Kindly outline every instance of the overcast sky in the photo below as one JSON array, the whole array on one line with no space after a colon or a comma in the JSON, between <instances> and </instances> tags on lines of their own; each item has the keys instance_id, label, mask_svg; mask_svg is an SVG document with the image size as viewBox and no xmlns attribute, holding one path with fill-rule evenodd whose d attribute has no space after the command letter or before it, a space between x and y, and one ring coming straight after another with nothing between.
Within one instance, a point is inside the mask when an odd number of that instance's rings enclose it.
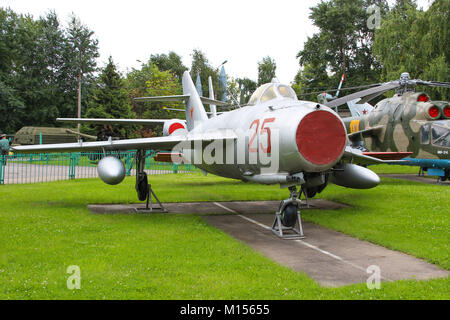
<instances>
[{"instance_id":1,"label":"overcast sky","mask_svg":"<svg viewBox=\"0 0 450 320\"><path fill-rule=\"evenodd\" d=\"M36 18L50 10L54 10L62 23L66 25L70 13L74 12L77 17L94 32L99 41L100 60L99 65L104 66L110 54L122 72L139 67L140 61L146 62L151 54L174 52L182 56L183 63L190 68L192 50L196 48L203 51L214 68L218 66L225 60L229 60L225 66L228 75L234 77L247 77L257 81L257 62L268 55L275 59L277 66L277 76L281 82L290 83L299 69L296 53L303 48L303 44L316 30L308 18L310 12L309 8L317 4L319 0L302 1L298 0L224 0L220 1L212 0L135 0L121 1L79 0L75 1L55 0L0 0L0 6L9 7L18 13L30 13ZM419 0L419 5L428 8L429 0Z\"/></svg>"}]
</instances>

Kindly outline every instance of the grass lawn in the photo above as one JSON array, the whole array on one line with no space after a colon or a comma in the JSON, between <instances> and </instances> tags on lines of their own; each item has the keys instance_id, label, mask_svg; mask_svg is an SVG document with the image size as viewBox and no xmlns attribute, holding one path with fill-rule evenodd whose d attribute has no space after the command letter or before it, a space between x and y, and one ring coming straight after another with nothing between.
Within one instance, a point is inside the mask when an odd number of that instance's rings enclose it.
<instances>
[{"instance_id":1,"label":"grass lawn","mask_svg":"<svg viewBox=\"0 0 450 320\"><path fill-rule=\"evenodd\" d=\"M369 169L377 173L378 174L418 174L420 168L417 166L395 165L382 164L380 165L374 165L368 166Z\"/></svg>"},{"instance_id":2,"label":"grass lawn","mask_svg":"<svg viewBox=\"0 0 450 320\"><path fill-rule=\"evenodd\" d=\"M0 185L0 299L428 299L450 299L450 278L425 281L399 281L382 284L381 290L370 290L363 284L334 288L323 288L306 275L282 266L256 252L249 247L206 223L198 215L128 214L104 215L90 213L86 208L87 203L113 203L136 202L133 178L127 178L121 185L111 187L96 179L91 179L24 185ZM383 178L382 185L370 190L353 190L330 185L319 197L349 204L353 207L334 211L310 210L302 215L305 219L354 236L423 258L448 270L450 266L448 254L450 217L449 189L443 186L422 184ZM279 200L287 197L287 191L275 186L263 186L202 174L152 175L150 180L160 199L165 202L174 201ZM77 264L81 270L81 290L68 290L66 267Z\"/></svg>"}]
</instances>

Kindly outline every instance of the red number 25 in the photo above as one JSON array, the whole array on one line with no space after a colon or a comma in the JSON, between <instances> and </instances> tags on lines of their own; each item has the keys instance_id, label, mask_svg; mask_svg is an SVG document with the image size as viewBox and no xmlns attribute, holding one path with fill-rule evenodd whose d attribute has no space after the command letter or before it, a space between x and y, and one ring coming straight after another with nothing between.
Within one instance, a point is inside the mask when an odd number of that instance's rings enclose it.
<instances>
[{"instance_id":1,"label":"red number 25","mask_svg":"<svg viewBox=\"0 0 450 320\"><path fill-rule=\"evenodd\" d=\"M276 118L267 118L265 119L264 119L261 127L260 136L265 133L267 133L267 147L266 149L262 143L259 144L259 145L263 153L270 153L271 151L271 132L270 128L264 126L268 123L273 122L274 122ZM253 153L258 151L256 147L251 147L257 135L259 126L259 119L256 119L251 123L250 128L255 127L255 131L248 144L249 152Z\"/></svg>"}]
</instances>

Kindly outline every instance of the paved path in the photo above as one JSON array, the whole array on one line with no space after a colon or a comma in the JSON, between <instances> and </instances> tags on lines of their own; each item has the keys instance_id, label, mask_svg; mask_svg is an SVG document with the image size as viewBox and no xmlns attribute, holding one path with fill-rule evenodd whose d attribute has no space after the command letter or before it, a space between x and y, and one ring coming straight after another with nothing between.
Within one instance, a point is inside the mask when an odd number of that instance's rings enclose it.
<instances>
[{"instance_id":1,"label":"paved path","mask_svg":"<svg viewBox=\"0 0 450 320\"><path fill-rule=\"evenodd\" d=\"M380 268L382 281L388 281L404 279L427 279L441 277L447 277L450 273L420 259L336 232L309 222L303 222L303 228L306 238L301 240L285 240L277 238L270 230L274 217L273 213L278 207L280 201L238 201L230 202L164 203L165 208L171 213L198 213L210 224L221 229L232 236L279 263L298 271L304 272L323 286L329 286L333 287L366 282L370 274L366 271L368 267L374 265ZM97 213L128 213L135 212L134 207L144 207L144 204L132 205L88 205L90 210ZM310 203L312 209L339 209L345 205L319 199L312 199Z\"/></svg>"},{"instance_id":2,"label":"paved path","mask_svg":"<svg viewBox=\"0 0 450 320\"><path fill-rule=\"evenodd\" d=\"M439 184L437 182L437 178L432 178L423 176L419 176L416 174L380 174L380 176L398 179L401 179L416 182L426 183L426 184L443 185L450 186L450 181L448 180L444 182L439 182Z\"/></svg>"}]
</instances>

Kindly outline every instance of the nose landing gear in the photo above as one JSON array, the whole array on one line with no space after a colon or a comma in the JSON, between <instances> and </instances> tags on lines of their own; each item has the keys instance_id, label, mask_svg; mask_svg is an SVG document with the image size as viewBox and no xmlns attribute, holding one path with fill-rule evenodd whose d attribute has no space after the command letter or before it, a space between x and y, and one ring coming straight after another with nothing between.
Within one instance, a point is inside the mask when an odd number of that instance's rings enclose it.
<instances>
[{"instance_id":1,"label":"nose landing gear","mask_svg":"<svg viewBox=\"0 0 450 320\"><path fill-rule=\"evenodd\" d=\"M285 200L281 201L280 206L278 210L275 214L275 219L271 228L274 234L283 239L300 239L304 238L303 232L300 212L299 207L301 203L300 197L301 193L297 192L297 188L298 187L294 186L289 187L290 194L290 198Z\"/></svg>"}]
</instances>

